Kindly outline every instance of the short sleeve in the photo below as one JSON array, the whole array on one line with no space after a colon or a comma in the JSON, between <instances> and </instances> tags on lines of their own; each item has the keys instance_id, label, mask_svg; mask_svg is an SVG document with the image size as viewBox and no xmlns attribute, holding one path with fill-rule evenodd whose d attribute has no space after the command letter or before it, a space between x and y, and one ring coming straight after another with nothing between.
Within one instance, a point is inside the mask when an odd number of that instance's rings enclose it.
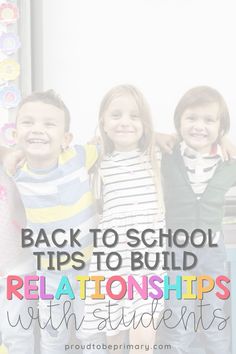
<instances>
[{"instance_id":1,"label":"short sleeve","mask_svg":"<svg viewBox=\"0 0 236 354\"><path fill-rule=\"evenodd\" d=\"M87 170L90 170L93 166L97 160L98 156L98 149L96 145L91 144L87 144L84 146L85 152L85 165Z\"/></svg>"}]
</instances>

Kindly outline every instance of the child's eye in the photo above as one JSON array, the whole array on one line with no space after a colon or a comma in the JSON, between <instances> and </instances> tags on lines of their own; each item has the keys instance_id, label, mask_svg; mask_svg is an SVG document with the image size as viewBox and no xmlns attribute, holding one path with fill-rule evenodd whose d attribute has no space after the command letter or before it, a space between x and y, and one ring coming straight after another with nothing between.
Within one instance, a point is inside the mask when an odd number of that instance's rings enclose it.
<instances>
[{"instance_id":1,"label":"child's eye","mask_svg":"<svg viewBox=\"0 0 236 354\"><path fill-rule=\"evenodd\" d=\"M209 118L211 117L207 118L206 117L205 121L210 124L214 123L217 121L213 118Z\"/></svg>"},{"instance_id":2,"label":"child's eye","mask_svg":"<svg viewBox=\"0 0 236 354\"><path fill-rule=\"evenodd\" d=\"M57 125L56 124L51 122L46 122L45 125L49 127L53 127Z\"/></svg>"},{"instance_id":3,"label":"child's eye","mask_svg":"<svg viewBox=\"0 0 236 354\"><path fill-rule=\"evenodd\" d=\"M31 125L34 123L32 121L28 120L23 120L21 123L22 125L27 126Z\"/></svg>"},{"instance_id":4,"label":"child's eye","mask_svg":"<svg viewBox=\"0 0 236 354\"><path fill-rule=\"evenodd\" d=\"M113 112L111 115L112 118L115 119L116 119L120 118L121 114L118 112Z\"/></svg>"},{"instance_id":5,"label":"child's eye","mask_svg":"<svg viewBox=\"0 0 236 354\"><path fill-rule=\"evenodd\" d=\"M186 116L186 120L191 121L195 121L196 119L196 117L192 116L188 116L187 118Z\"/></svg>"},{"instance_id":6,"label":"child's eye","mask_svg":"<svg viewBox=\"0 0 236 354\"><path fill-rule=\"evenodd\" d=\"M132 120L139 120L140 118L140 116L138 114L134 113L135 114L131 114L130 116Z\"/></svg>"}]
</instances>

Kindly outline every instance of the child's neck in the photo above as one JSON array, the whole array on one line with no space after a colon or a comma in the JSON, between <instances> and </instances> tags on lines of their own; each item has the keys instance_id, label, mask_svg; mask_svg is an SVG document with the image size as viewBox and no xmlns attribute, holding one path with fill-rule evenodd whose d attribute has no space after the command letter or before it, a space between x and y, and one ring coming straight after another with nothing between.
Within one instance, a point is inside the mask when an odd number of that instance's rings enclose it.
<instances>
[{"instance_id":1,"label":"child's neck","mask_svg":"<svg viewBox=\"0 0 236 354\"><path fill-rule=\"evenodd\" d=\"M27 158L26 160L28 168L31 170L38 171L42 170L43 171L49 171L55 168L58 164L58 158L47 159L39 158Z\"/></svg>"},{"instance_id":2,"label":"child's neck","mask_svg":"<svg viewBox=\"0 0 236 354\"><path fill-rule=\"evenodd\" d=\"M182 142L184 146L185 147L189 149L197 155L199 156L200 155L213 155L217 153L217 144L214 144L205 149L196 149L190 146L184 141Z\"/></svg>"}]
</instances>

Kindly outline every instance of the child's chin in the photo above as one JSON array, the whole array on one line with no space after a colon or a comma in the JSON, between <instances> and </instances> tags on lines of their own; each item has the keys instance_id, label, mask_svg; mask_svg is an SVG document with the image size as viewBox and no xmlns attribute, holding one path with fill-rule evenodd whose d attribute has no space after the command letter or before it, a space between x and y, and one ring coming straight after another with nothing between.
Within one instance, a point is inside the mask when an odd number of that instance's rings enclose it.
<instances>
[{"instance_id":1,"label":"child's chin","mask_svg":"<svg viewBox=\"0 0 236 354\"><path fill-rule=\"evenodd\" d=\"M28 146L26 150L28 153L35 154L48 154L49 152L48 146L46 145L36 145L35 143L35 145L29 147Z\"/></svg>"},{"instance_id":2,"label":"child's chin","mask_svg":"<svg viewBox=\"0 0 236 354\"><path fill-rule=\"evenodd\" d=\"M191 144L190 147L191 147L196 151L202 153L207 153L211 148L211 144L207 145L209 144L194 143L196 144Z\"/></svg>"},{"instance_id":3,"label":"child's chin","mask_svg":"<svg viewBox=\"0 0 236 354\"><path fill-rule=\"evenodd\" d=\"M48 154L46 154L42 151L29 151L27 152L27 156L29 156L31 158L42 160L43 159L47 160L48 156L49 158Z\"/></svg>"}]
</instances>

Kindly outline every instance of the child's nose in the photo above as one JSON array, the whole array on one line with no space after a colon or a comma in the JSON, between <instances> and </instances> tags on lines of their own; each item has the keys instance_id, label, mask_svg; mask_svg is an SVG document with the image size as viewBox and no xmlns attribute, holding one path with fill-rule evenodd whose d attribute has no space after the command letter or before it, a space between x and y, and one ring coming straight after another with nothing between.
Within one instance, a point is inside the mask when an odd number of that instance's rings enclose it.
<instances>
[{"instance_id":1,"label":"child's nose","mask_svg":"<svg viewBox=\"0 0 236 354\"><path fill-rule=\"evenodd\" d=\"M34 124L32 128L32 133L39 134L40 134L44 133L44 129L45 130L43 125L41 124Z\"/></svg>"},{"instance_id":2,"label":"child's nose","mask_svg":"<svg viewBox=\"0 0 236 354\"><path fill-rule=\"evenodd\" d=\"M127 125L131 124L130 123L130 120L128 115L123 115L121 120L121 124L126 126Z\"/></svg>"},{"instance_id":3,"label":"child's nose","mask_svg":"<svg viewBox=\"0 0 236 354\"><path fill-rule=\"evenodd\" d=\"M204 125L203 121L199 119L199 120L194 121L194 128L197 130L203 130L204 129Z\"/></svg>"}]
</instances>

